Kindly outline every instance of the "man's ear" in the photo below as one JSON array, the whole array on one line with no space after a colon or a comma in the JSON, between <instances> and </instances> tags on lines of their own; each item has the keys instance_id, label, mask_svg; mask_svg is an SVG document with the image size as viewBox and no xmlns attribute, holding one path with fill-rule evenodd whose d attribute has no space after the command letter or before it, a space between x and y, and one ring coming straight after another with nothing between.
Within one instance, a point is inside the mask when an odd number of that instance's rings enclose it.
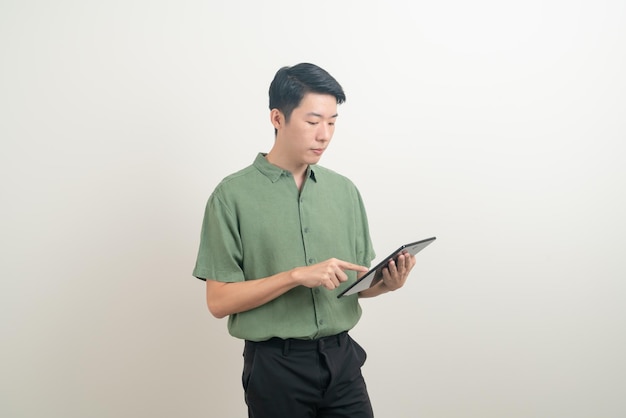
<instances>
[{"instance_id":1,"label":"man's ear","mask_svg":"<svg viewBox=\"0 0 626 418\"><path fill-rule=\"evenodd\" d=\"M275 108L271 110L270 115L270 120L275 129L278 130L283 127L284 127L285 123L285 119L283 113L279 110Z\"/></svg>"}]
</instances>

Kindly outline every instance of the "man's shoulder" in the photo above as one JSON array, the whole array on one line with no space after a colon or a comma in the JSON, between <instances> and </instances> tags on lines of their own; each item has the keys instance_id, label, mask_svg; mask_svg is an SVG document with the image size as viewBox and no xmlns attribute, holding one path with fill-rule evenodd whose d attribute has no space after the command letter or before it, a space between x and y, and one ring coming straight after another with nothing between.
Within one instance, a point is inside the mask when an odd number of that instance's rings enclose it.
<instances>
[{"instance_id":1,"label":"man's shoulder","mask_svg":"<svg viewBox=\"0 0 626 418\"><path fill-rule=\"evenodd\" d=\"M237 193L241 191L245 192L246 189L255 187L255 178L259 172L251 165L227 175L218 183L213 192L213 194L218 194L222 195L226 194Z\"/></svg>"},{"instance_id":2,"label":"man's shoulder","mask_svg":"<svg viewBox=\"0 0 626 418\"><path fill-rule=\"evenodd\" d=\"M232 173L223 178L219 185L228 184L232 182L236 183L240 181L245 181L248 176L256 174L258 171L252 164L246 167Z\"/></svg>"}]
</instances>

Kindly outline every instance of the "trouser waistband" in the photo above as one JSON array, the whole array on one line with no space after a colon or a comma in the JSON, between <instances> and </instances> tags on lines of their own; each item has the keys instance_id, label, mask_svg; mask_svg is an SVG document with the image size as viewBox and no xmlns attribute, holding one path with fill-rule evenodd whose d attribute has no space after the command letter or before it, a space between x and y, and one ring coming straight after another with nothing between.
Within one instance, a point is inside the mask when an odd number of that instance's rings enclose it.
<instances>
[{"instance_id":1,"label":"trouser waistband","mask_svg":"<svg viewBox=\"0 0 626 418\"><path fill-rule=\"evenodd\" d=\"M258 342L254 342L246 340L246 344L259 345L281 349L286 355L289 350L305 351L314 350L318 350L326 348L337 347L342 345L348 337L348 332L344 330L344 332L334 335L311 340L295 339L283 339L275 337L265 341Z\"/></svg>"}]
</instances>

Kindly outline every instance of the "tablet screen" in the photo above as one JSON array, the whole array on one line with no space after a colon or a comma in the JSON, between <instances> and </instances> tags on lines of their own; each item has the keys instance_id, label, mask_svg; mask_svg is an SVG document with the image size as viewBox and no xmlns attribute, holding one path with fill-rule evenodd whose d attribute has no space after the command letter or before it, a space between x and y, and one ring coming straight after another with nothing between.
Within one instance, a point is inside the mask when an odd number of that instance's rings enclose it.
<instances>
[{"instance_id":1,"label":"tablet screen","mask_svg":"<svg viewBox=\"0 0 626 418\"><path fill-rule=\"evenodd\" d=\"M358 280L339 294L338 298L356 293L369 288L379 282L382 278L382 271L388 264L391 259L396 259L401 252L405 251L413 255L415 255L434 241L437 237L433 237L426 239L403 245L399 248L390 254Z\"/></svg>"}]
</instances>

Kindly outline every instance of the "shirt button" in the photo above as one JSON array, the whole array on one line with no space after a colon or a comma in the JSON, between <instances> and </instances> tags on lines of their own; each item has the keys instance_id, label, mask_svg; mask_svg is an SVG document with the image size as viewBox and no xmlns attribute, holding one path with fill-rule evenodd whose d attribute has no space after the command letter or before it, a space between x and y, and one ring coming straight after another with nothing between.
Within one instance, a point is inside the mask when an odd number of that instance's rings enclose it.
<instances>
[{"instance_id":1,"label":"shirt button","mask_svg":"<svg viewBox=\"0 0 626 418\"><path fill-rule=\"evenodd\" d=\"M309 258L309 264L313 264L315 261L313 258Z\"/></svg>"},{"instance_id":2,"label":"shirt button","mask_svg":"<svg viewBox=\"0 0 626 418\"><path fill-rule=\"evenodd\" d=\"M323 325L324 324L324 320L319 320L319 325Z\"/></svg>"},{"instance_id":3,"label":"shirt button","mask_svg":"<svg viewBox=\"0 0 626 418\"><path fill-rule=\"evenodd\" d=\"M309 228L307 227L304 228L304 233L308 233L309 232Z\"/></svg>"},{"instance_id":4,"label":"shirt button","mask_svg":"<svg viewBox=\"0 0 626 418\"><path fill-rule=\"evenodd\" d=\"M315 294L319 294L320 292L320 290L319 289L315 289L314 292Z\"/></svg>"}]
</instances>

